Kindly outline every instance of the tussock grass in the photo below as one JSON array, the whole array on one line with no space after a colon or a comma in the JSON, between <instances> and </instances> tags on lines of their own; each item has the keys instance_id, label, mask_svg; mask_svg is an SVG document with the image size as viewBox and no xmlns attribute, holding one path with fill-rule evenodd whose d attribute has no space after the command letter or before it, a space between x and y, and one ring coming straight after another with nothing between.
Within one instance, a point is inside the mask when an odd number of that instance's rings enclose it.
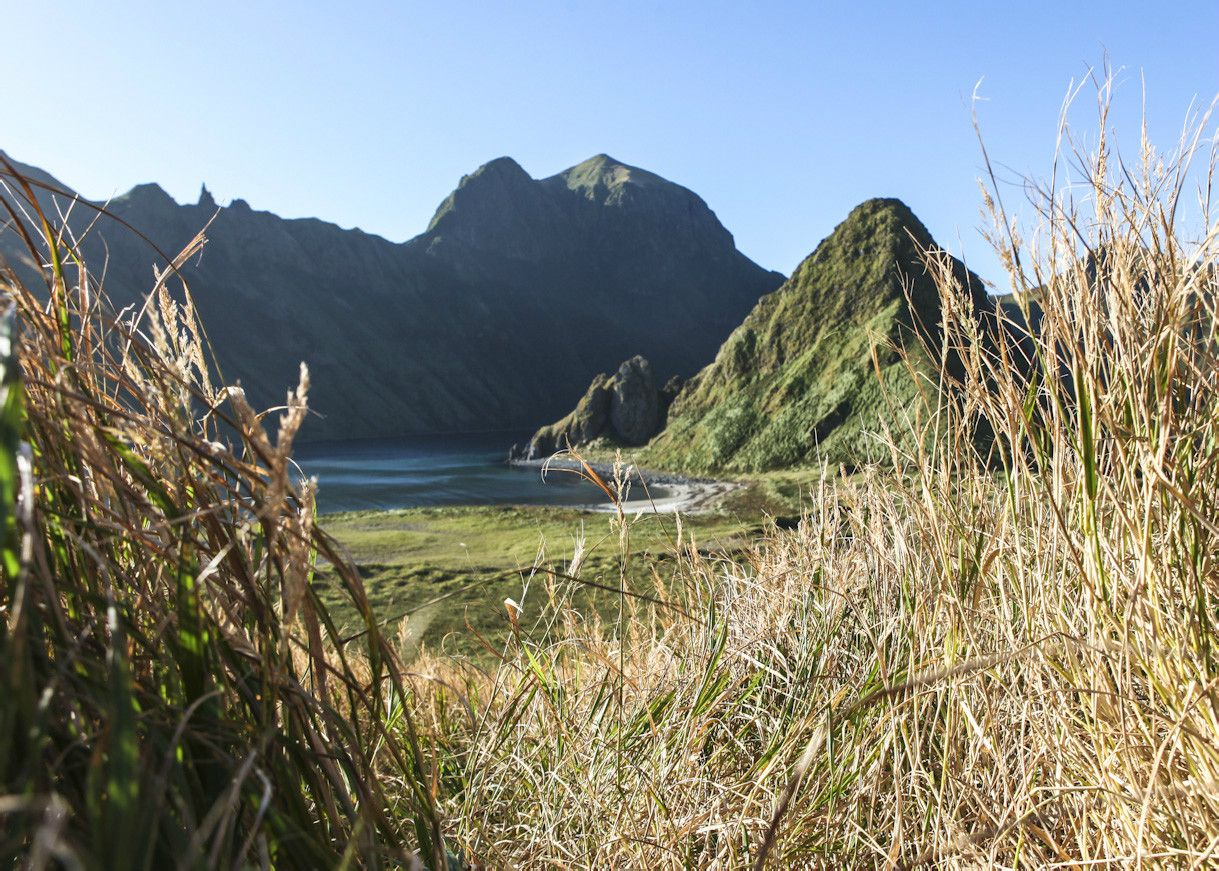
<instances>
[{"instance_id":1,"label":"tussock grass","mask_svg":"<svg viewBox=\"0 0 1219 871\"><path fill-rule=\"evenodd\" d=\"M947 262L929 251L943 309L944 353L963 361L926 389L940 397L934 416L910 422L925 439L886 435L893 467L823 481L799 527L766 536L745 561L707 561L679 526L672 528L676 572L656 583L677 607L646 607L624 594L620 620L599 620L569 607L580 559L528 596L498 668L489 673L464 672L441 660L420 660L418 722L446 748L447 805L454 837L487 866L591 868L894 867L1214 866L1219 860L1219 401L1217 324L1219 229L1204 182L1192 228L1180 223L1205 117L1173 153L1161 156L1146 143L1134 164L1123 164L1108 140L1065 156L1045 188L1028 187L1042 220L1017 234L993 181L986 198L1017 303L998 313L1004 327L985 339ZM1100 130L1107 130L1107 91L1101 87ZM979 453L978 429L994 434Z\"/></svg>"},{"instance_id":2,"label":"tussock grass","mask_svg":"<svg viewBox=\"0 0 1219 871\"><path fill-rule=\"evenodd\" d=\"M22 233L43 285L30 287L11 271L0 278L9 297L0 343L3 368L0 450L0 865L36 868L419 867L415 849L436 868L444 861L429 764L404 715L404 689L393 652L379 634L358 578L315 524L312 486L296 487L289 473L292 440L305 418L308 380L304 370L271 435L239 389L215 389L205 339L175 272L204 245L202 234L163 267L142 311L114 312L58 214L48 211L52 191L37 188L6 163L0 172L7 233ZM331 561L351 611L362 615L365 631L344 643L310 586L317 554Z\"/></svg>"}]
</instances>

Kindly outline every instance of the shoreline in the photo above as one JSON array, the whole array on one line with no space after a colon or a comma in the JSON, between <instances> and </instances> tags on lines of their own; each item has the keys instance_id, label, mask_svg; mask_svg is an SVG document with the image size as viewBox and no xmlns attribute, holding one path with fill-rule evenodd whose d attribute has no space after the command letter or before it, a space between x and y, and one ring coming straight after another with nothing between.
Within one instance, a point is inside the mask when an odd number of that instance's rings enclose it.
<instances>
[{"instance_id":1,"label":"shoreline","mask_svg":"<svg viewBox=\"0 0 1219 871\"><path fill-rule=\"evenodd\" d=\"M743 482L712 479L641 469L632 463L622 463L628 485L628 498L621 503L622 511L632 514L642 512L704 514L714 509L723 498L734 491L748 486ZM572 473L584 471L581 462L568 458L546 459L509 459L507 464L517 468L536 469L548 472ZM588 462L587 465L608 483L614 481L614 463ZM616 509L612 503L604 502L569 506L575 509L601 513L613 513ZM663 488L665 495L648 496L648 487Z\"/></svg>"}]
</instances>

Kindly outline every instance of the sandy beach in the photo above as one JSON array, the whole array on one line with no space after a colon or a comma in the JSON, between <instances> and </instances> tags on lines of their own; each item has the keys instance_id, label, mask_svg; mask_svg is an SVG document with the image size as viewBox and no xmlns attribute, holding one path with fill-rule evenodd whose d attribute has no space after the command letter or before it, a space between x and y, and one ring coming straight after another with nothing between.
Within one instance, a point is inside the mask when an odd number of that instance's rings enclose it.
<instances>
[{"instance_id":1,"label":"sandy beach","mask_svg":"<svg viewBox=\"0 0 1219 871\"><path fill-rule=\"evenodd\" d=\"M622 503L622 510L628 514L647 512L692 514L713 510L726 495L746 485L740 482L695 478L669 473L640 470L631 464L624 464L621 476L628 482L627 497ZM511 460L509 464L523 468L535 468L547 476L576 474L584 472L581 464L567 457L547 460ZM587 464L612 487L615 478L613 465L604 463ZM617 509L610 501L601 501L579 506L583 510L612 513Z\"/></svg>"}]
</instances>

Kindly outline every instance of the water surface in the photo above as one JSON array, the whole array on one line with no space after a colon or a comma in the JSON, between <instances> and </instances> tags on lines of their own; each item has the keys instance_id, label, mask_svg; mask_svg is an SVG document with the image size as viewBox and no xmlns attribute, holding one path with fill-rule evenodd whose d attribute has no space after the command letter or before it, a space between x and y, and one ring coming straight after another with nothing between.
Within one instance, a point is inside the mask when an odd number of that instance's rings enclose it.
<instances>
[{"instance_id":1,"label":"water surface","mask_svg":"<svg viewBox=\"0 0 1219 871\"><path fill-rule=\"evenodd\" d=\"M319 478L318 508L321 513L357 510L380 510L427 506L496 504L583 505L605 503L604 494L593 485L567 472L550 471L544 481L538 468L513 468L504 462L511 445L526 442L529 436L513 433L414 436L384 439L313 443L299 446L294 454L305 475Z\"/></svg>"}]
</instances>

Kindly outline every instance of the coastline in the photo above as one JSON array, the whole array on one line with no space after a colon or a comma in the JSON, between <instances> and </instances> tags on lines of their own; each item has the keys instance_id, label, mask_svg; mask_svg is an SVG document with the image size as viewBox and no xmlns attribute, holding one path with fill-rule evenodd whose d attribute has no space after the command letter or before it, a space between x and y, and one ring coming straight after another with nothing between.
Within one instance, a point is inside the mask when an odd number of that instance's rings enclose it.
<instances>
[{"instance_id":1,"label":"coastline","mask_svg":"<svg viewBox=\"0 0 1219 871\"><path fill-rule=\"evenodd\" d=\"M703 478L637 468L634 463L624 462L621 467L624 480L629 483L627 499L622 502L622 510L630 515L645 512L695 514L713 511L725 496L748 485L742 482ZM582 464L571 458L554 457L547 459L509 459L508 465L519 468L537 469L544 474L554 473L575 474L584 472ZM588 466L608 483L614 482L614 463L588 462ZM581 510L612 514L616 509L612 503L602 502L573 506ZM652 487L663 489L663 495L648 493Z\"/></svg>"}]
</instances>

